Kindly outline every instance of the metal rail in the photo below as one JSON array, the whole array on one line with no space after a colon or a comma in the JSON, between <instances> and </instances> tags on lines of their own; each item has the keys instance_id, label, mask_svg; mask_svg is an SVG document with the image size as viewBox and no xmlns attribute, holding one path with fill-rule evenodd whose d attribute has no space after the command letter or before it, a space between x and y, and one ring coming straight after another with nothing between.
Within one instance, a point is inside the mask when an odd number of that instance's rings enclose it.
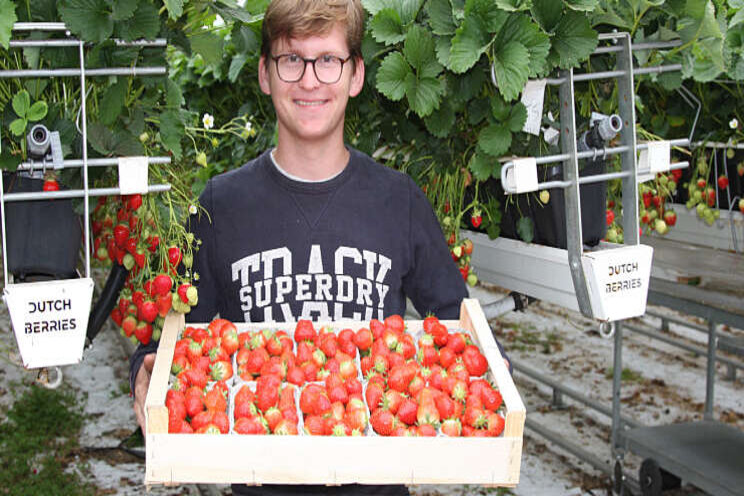
<instances>
[{"instance_id":1,"label":"metal rail","mask_svg":"<svg viewBox=\"0 0 744 496\"><path fill-rule=\"evenodd\" d=\"M88 167L101 167L118 165L118 158L96 158L87 160ZM32 162L23 162L18 165L18 170L29 171L50 169L49 164L34 161ZM172 159L168 156L154 156L152 157L147 157L148 165L155 165L170 164ZM76 168L83 167L83 159L67 159L62 161L62 168Z\"/></svg>"},{"instance_id":2,"label":"metal rail","mask_svg":"<svg viewBox=\"0 0 744 496\"><path fill-rule=\"evenodd\" d=\"M163 66L158 66L154 67L123 67L90 69L85 71L85 77L102 76L161 76L167 74L167 69ZM7 70L0 73L0 78L6 79L11 78L61 77L70 77L81 76L83 72L81 69L64 68L60 69L29 69Z\"/></svg>"},{"instance_id":3,"label":"metal rail","mask_svg":"<svg viewBox=\"0 0 744 496\"><path fill-rule=\"evenodd\" d=\"M78 198L86 196L85 190L81 189L66 190L39 192L9 193L4 195L4 202L10 202L36 200L50 200L57 199ZM87 190L89 196L100 196L117 195L121 194L120 189L112 187L110 188L96 188ZM169 191L172 186L169 184L157 184L148 186L148 193L162 192Z\"/></svg>"}]
</instances>

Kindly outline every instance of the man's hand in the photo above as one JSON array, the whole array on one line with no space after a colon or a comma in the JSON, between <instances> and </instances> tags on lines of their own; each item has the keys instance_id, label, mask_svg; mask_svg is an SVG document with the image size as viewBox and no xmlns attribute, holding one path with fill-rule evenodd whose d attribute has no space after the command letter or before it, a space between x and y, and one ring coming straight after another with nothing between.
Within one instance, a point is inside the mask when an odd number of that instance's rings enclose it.
<instances>
[{"instance_id":1,"label":"man's hand","mask_svg":"<svg viewBox=\"0 0 744 496\"><path fill-rule=\"evenodd\" d=\"M137 373L134 384L134 403L133 407L136 417L136 419L144 435L146 432L146 424L144 408L156 355L155 353L151 353L144 356L142 365Z\"/></svg>"}]
</instances>

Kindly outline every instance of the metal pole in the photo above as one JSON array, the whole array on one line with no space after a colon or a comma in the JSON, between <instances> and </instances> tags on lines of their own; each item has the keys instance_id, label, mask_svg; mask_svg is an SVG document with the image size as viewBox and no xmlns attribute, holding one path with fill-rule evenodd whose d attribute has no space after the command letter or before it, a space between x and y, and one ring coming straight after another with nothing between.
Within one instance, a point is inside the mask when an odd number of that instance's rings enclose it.
<instances>
[{"instance_id":1,"label":"metal pole","mask_svg":"<svg viewBox=\"0 0 744 496\"><path fill-rule=\"evenodd\" d=\"M617 456L621 451L621 430L622 428L620 411L621 407L620 399L621 395L622 354L622 321L617 321L614 338L613 359L613 384L612 407L611 449L613 456Z\"/></svg>"},{"instance_id":2,"label":"metal pole","mask_svg":"<svg viewBox=\"0 0 744 496\"><path fill-rule=\"evenodd\" d=\"M80 71L81 91L82 135L82 147L84 202L84 228L86 273L86 277L90 277L90 250L89 227L89 192L88 177L87 154L87 127L86 104L86 81L84 51L84 43L80 40L79 45Z\"/></svg>"},{"instance_id":3,"label":"metal pole","mask_svg":"<svg viewBox=\"0 0 744 496\"><path fill-rule=\"evenodd\" d=\"M77 46L81 40L73 38L66 39L29 40L9 40L9 48L40 47L38 48L51 47L70 47ZM154 40L141 40L133 41L115 40L116 46L123 47L163 47L167 46L167 39L156 39Z\"/></svg>"},{"instance_id":4,"label":"metal pole","mask_svg":"<svg viewBox=\"0 0 744 496\"><path fill-rule=\"evenodd\" d=\"M5 202L36 200L46 200L68 198L79 198L85 196L84 190L64 190L49 192L37 192L15 193L5 195ZM120 188L116 187L108 188L94 188L88 190L88 196L98 196L117 195L121 194ZM167 184L150 185L148 188L148 193L170 191L171 185Z\"/></svg>"},{"instance_id":5,"label":"metal pole","mask_svg":"<svg viewBox=\"0 0 744 496\"><path fill-rule=\"evenodd\" d=\"M111 76L115 75L126 76L161 76L167 73L166 67L161 66L154 67L127 67L111 68L91 69L86 71L86 75L90 77L97 76ZM8 70L0 72L0 78L25 78L48 77L74 77L82 75L80 69L63 68L61 69L46 69Z\"/></svg>"},{"instance_id":6,"label":"metal pole","mask_svg":"<svg viewBox=\"0 0 744 496\"><path fill-rule=\"evenodd\" d=\"M706 376L706 393L704 415L704 420L713 420L714 385L715 381L716 347L717 342L716 331L716 324L712 319L708 321L709 336L708 339L708 346Z\"/></svg>"},{"instance_id":7,"label":"metal pole","mask_svg":"<svg viewBox=\"0 0 744 496\"><path fill-rule=\"evenodd\" d=\"M5 226L6 219L4 191L4 180L1 170L0 172L0 214L2 217L2 242L3 260L4 282L4 287L7 287L8 283L8 268L7 257L6 234L6 224Z\"/></svg>"},{"instance_id":8,"label":"metal pole","mask_svg":"<svg viewBox=\"0 0 744 496\"><path fill-rule=\"evenodd\" d=\"M618 95L618 112L623 121L623 127L620 133L621 142L628 146L628 150L622 154L622 168L624 172L629 172L629 177L622 179L623 219L623 228L625 245L639 245L638 218L637 153L635 107L634 77L632 69L632 46L630 35L626 33L621 42L625 53L617 58L618 67L626 71L626 75L617 81Z\"/></svg>"},{"instance_id":9,"label":"metal pole","mask_svg":"<svg viewBox=\"0 0 744 496\"><path fill-rule=\"evenodd\" d=\"M92 167L113 166L118 165L118 158L94 158L87 161L88 167ZM49 164L36 162L23 162L18 165L18 170L25 170L30 171L42 168L45 169L49 169ZM148 165L154 165L171 164L171 157L167 156L153 156L151 157L147 157ZM62 162L62 168L82 167L83 163L82 159L67 159Z\"/></svg>"},{"instance_id":10,"label":"metal pole","mask_svg":"<svg viewBox=\"0 0 744 496\"><path fill-rule=\"evenodd\" d=\"M565 83L560 86L560 120L562 137L561 142L562 153L569 156L563 163L563 179L571 184L565 190L565 212L568 261L579 308L584 316L593 317L588 289L581 264L581 258L583 251L583 240L581 220L580 192L578 183L579 173L577 152L576 119L575 121L573 69L564 72Z\"/></svg>"}]
</instances>

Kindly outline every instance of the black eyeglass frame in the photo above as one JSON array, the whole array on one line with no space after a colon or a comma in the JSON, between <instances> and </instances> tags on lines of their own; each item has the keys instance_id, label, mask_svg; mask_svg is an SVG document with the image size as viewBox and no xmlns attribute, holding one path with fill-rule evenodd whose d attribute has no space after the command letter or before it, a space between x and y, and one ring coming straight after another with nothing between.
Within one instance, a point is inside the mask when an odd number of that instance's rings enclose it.
<instances>
[{"instance_id":1,"label":"black eyeglass frame","mask_svg":"<svg viewBox=\"0 0 744 496\"><path fill-rule=\"evenodd\" d=\"M311 63L313 68L313 72L317 80L323 84L335 84L340 80L343 73L344 64L352 59L353 55L349 55L346 59L333 55L322 55L321 57L333 57L341 62L341 69L339 72L338 78L334 81L328 82L321 80L317 73L316 62L320 57L311 58L300 57L299 55L292 53L285 53L287 54L271 55L270 58L275 62L275 66L279 79L288 83L294 83L300 81L304 76L308 63ZM285 79L281 76L278 64L280 58L294 56L299 58L304 62L302 71L297 79L290 80Z\"/></svg>"}]
</instances>

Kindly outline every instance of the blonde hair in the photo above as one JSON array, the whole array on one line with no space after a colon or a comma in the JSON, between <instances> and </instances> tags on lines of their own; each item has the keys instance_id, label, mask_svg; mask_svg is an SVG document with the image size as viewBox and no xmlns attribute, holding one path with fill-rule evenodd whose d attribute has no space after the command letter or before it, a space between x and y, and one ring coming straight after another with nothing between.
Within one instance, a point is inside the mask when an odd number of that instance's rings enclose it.
<instances>
[{"instance_id":1,"label":"blonde hair","mask_svg":"<svg viewBox=\"0 0 744 496\"><path fill-rule=\"evenodd\" d=\"M262 29L262 55L268 58L271 54L271 43L280 39L288 39L327 34L337 24L343 24L346 30L346 38L352 59L361 58L361 46L364 30L364 11L360 0L272 0L265 13Z\"/></svg>"}]
</instances>

